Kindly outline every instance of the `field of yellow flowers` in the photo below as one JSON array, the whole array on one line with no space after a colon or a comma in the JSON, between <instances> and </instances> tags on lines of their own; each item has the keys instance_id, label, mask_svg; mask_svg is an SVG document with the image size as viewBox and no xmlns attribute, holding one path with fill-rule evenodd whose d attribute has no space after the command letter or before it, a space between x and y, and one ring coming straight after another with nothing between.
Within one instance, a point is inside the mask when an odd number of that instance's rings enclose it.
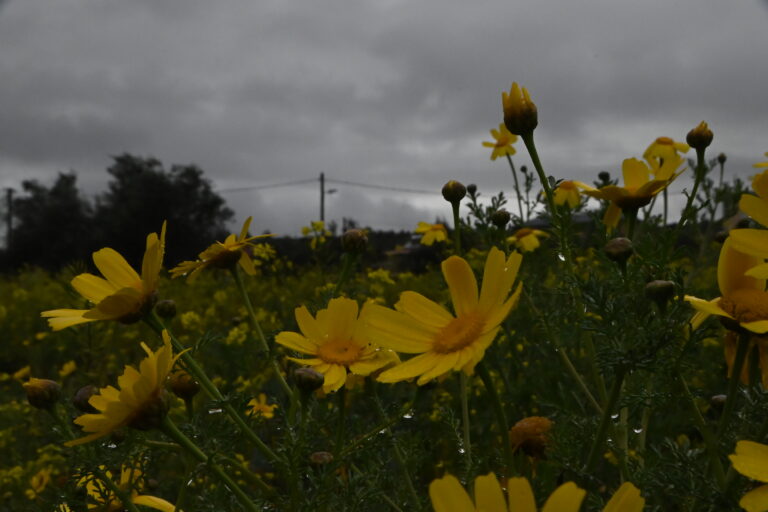
<instances>
[{"instance_id":1,"label":"field of yellow flowers","mask_svg":"<svg viewBox=\"0 0 768 512\"><path fill-rule=\"evenodd\" d=\"M623 161L618 179L602 172L592 185L547 174L534 141L538 110L527 90L515 84L502 97L504 121L484 145L509 163L514 194L481 201L477 187L450 180L442 189L451 225L419 223L415 231L442 261L418 273L362 266L372 232L353 229L336 240L316 221L303 231L315 263L299 267L277 254L267 238L249 234L250 219L223 241L214 241L194 259L170 267L164 259L167 224L148 234L143 261L128 262L112 248L94 251L93 266L80 263L55 276L32 268L0 279L0 327L4 344L0 365L0 511L168 511L308 510L469 512L670 511L768 511L768 238L768 168L762 161L750 183L724 177L726 157L706 155L714 135L704 121L678 140L662 136ZM691 182L682 211L670 212L667 186L682 175ZM515 168L516 144L525 147L535 169ZM341 243L342 258L331 262L323 253L332 243Z\"/></svg>"}]
</instances>

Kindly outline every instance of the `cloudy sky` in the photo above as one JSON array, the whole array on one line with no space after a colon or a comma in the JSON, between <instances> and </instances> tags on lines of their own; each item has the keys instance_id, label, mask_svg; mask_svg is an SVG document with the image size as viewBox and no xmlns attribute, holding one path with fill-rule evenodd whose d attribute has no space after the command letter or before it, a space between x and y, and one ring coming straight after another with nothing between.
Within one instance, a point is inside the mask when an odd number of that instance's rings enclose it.
<instances>
[{"instance_id":1,"label":"cloudy sky","mask_svg":"<svg viewBox=\"0 0 768 512\"><path fill-rule=\"evenodd\" d=\"M411 229L420 221L450 214L438 190L449 178L475 184L487 195L513 191L506 161L491 162L481 143L501 120L500 94L514 79L528 88L540 111L536 140L548 174L591 182L600 169L619 173L622 159L639 155L660 134L683 140L688 130L704 118L714 130L713 153L728 154L728 171L747 177L768 147L768 3L764 0L650 0L639 2L604 0L475 1L433 0L219 0L0 0L0 188L18 188L22 179L34 178L49 184L59 171L77 170L82 189L93 194L105 189L110 156L125 152L155 157L167 164L195 163L202 168L241 218L254 214L254 229L297 235L301 226L319 217L319 187L316 181L286 187L233 189L316 179L322 171L328 179L435 192L404 193L329 182L338 191L327 198L327 219L350 217L378 229ZM514 160L529 164L523 148Z\"/></svg>"}]
</instances>

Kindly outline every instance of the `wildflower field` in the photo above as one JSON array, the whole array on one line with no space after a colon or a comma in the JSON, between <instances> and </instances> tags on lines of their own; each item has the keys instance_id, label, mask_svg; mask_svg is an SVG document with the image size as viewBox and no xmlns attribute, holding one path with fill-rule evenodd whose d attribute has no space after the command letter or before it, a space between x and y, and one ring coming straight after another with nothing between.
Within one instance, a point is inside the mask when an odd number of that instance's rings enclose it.
<instances>
[{"instance_id":1,"label":"wildflower field","mask_svg":"<svg viewBox=\"0 0 768 512\"><path fill-rule=\"evenodd\" d=\"M352 229L336 239L317 221L303 232L312 263L298 266L275 251L267 236L251 236L249 218L238 232L202 248L197 260L165 262L167 223L147 234L143 261L128 261L114 249L94 247L93 264L80 262L55 275L31 267L0 279L0 327L4 344L0 372L0 511L174 511L303 510L489 512L768 510L768 275L768 162L757 162L750 182L729 178L725 155L708 155L713 133L704 121L686 134L647 141L610 173L603 172L590 184L551 174L543 165L547 148L534 145L538 111L527 90L515 84L502 98L504 121L484 145L510 170L510 192L481 200L477 187L451 180L442 187L449 225L420 222L414 231L436 260L420 272L403 271L394 258L408 257L403 249L373 268L363 263L375 231ZM666 187L678 178L690 181L682 211L672 211ZM513 156L526 150L535 169L516 168Z\"/></svg>"}]
</instances>

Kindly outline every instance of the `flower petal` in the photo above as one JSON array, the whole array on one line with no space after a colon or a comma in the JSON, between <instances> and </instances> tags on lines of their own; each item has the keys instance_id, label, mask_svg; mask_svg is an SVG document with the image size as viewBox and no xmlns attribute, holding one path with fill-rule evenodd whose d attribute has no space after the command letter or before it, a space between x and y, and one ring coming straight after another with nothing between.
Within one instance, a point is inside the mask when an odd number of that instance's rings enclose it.
<instances>
[{"instance_id":1,"label":"flower petal","mask_svg":"<svg viewBox=\"0 0 768 512\"><path fill-rule=\"evenodd\" d=\"M429 487L429 493L432 503L435 512L474 512L475 508L469 496L460 483L457 478L451 475L446 475L442 478L433 480Z\"/></svg>"},{"instance_id":2,"label":"flower petal","mask_svg":"<svg viewBox=\"0 0 768 512\"><path fill-rule=\"evenodd\" d=\"M529 481L523 477L509 478L507 485L509 505L510 512L537 512L535 500Z\"/></svg>"},{"instance_id":3,"label":"flower petal","mask_svg":"<svg viewBox=\"0 0 768 512\"><path fill-rule=\"evenodd\" d=\"M602 512L642 512L646 500L641 497L639 489L630 482L625 482L618 489L606 505Z\"/></svg>"},{"instance_id":4,"label":"flower petal","mask_svg":"<svg viewBox=\"0 0 768 512\"><path fill-rule=\"evenodd\" d=\"M473 272L468 263L462 258L455 256L454 255L442 262L442 269L445 279L448 284L456 316L460 316L475 311L478 305L478 291L477 282Z\"/></svg>"},{"instance_id":5,"label":"flower petal","mask_svg":"<svg viewBox=\"0 0 768 512\"><path fill-rule=\"evenodd\" d=\"M132 287L136 288L141 286L141 278L122 256L114 250L110 248L103 248L93 254L94 263L101 273L107 280L118 288Z\"/></svg>"},{"instance_id":6,"label":"flower petal","mask_svg":"<svg viewBox=\"0 0 768 512\"><path fill-rule=\"evenodd\" d=\"M483 476L478 476L475 480L474 493L476 504L476 508L485 512L506 512L507 506L502 489L494 473L490 473Z\"/></svg>"},{"instance_id":7,"label":"flower petal","mask_svg":"<svg viewBox=\"0 0 768 512\"><path fill-rule=\"evenodd\" d=\"M586 494L586 491L578 487L572 482L567 482L556 489L550 496L545 503L542 512L577 512L581 508L581 504Z\"/></svg>"},{"instance_id":8,"label":"flower petal","mask_svg":"<svg viewBox=\"0 0 768 512\"><path fill-rule=\"evenodd\" d=\"M768 445L760 443L744 440L737 442L734 454L728 456L731 461L734 469L746 477L764 482L768 482Z\"/></svg>"}]
</instances>

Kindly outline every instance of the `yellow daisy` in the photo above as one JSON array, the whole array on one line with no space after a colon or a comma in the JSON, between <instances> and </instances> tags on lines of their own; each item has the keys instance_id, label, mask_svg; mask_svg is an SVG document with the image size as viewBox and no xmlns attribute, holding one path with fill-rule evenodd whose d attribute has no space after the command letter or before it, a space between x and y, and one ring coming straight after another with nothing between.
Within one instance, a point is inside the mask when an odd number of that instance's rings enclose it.
<instances>
[{"instance_id":1,"label":"yellow daisy","mask_svg":"<svg viewBox=\"0 0 768 512\"><path fill-rule=\"evenodd\" d=\"M527 228L520 228L513 235L507 238L507 243L514 246L522 252L531 252L540 247L540 239L549 236L546 232L537 229Z\"/></svg>"},{"instance_id":2,"label":"yellow daisy","mask_svg":"<svg viewBox=\"0 0 768 512\"><path fill-rule=\"evenodd\" d=\"M118 487L130 495L130 501L135 505L144 506L165 512L173 512L177 510L174 505L163 499L146 495L138 495L143 486L141 477L143 473L138 469L125 466L122 467ZM119 511L125 508L123 504L100 479L88 476L81 479L78 484L85 487L90 501L88 505L89 510L96 509L110 511ZM108 478L113 478L112 473L104 468L104 466L99 466Z\"/></svg>"},{"instance_id":3,"label":"yellow daisy","mask_svg":"<svg viewBox=\"0 0 768 512\"><path fill-rule=\"evenodd\" d=\"M737 442L735 453L728 456L735 470L746 477L768 484L768 446L760 443L742 440ZM768 509L768 485L762 485L748 492L741 498L739 505L749 512L762 512Z\"/></svg>"},{"instance_id":4,"label":"yellow daisy","mask_svg":"<svg viewBox=\"0 0 768 512\"><path fill-rule=\"evenodd\" d=\"M584 193L592 197L609 201L610 204L605 213L603 223L610 229L615 228L618 224L623 210L636 210L650 203L653 197L669 185L680 173L678 169L684 162L680 156L666 158L661 164L652 162L650 164L634 158L624 159L622 167L624 186L608 185L599 189L585 190ZM652 180L651 174L655 176Z\"/></svg>"},{"instance_id":5,"label":"yellow daisy","mask_svg":"<svg viewBox=\"0 0 768 512\"><path fill-rule=\"evenodd\" d=\"M507 483L508 493L507 499L494 473L476 477L474 485L474 503L457 478L451 475L433 480L429 487L430 498L435 512L537 512L536 502L529 481L523 477L510 478ZM572 482L567 482L558 487L548 498L542 508L542 512L578 512L587 492ZM637 488L631 482L625 482L616 492L603 509L603 512L641 512L645 503Z\"/></svg>"},{"instance_id":6,"label":"yellow daisy","mask_svg":"<svg viewBox=\"0 0 768 512\"><path fill-rule=\"evenodd\" d=\"M435 224L431 224L424 222L419 222L417 227L415 233L423 235L420 241L421 244L429 246L436 242L441 242L447 240L447 231L444 225L439 223Z\"/></svg>"},{"instance_id":7,"label":"yellow daisy","mask_svg":"<svg viewBox=\"0 0 768 512\"><path fill-rule=\"evenodd\" d=\"M486 260L482 288L479 294L476 279L468 263L460 257L453 256L442 262L442 270L451 294L455 315L418 293L411 291L402 292L395 310L372 304L366 317L372 340L379 345L403 353L420 354L382 373L377 380L389 383L419 377L417 383L421 385L452 370L472 374L475 366L483 357L485 351L495 338L501 324L518 301L522 288L522 284L509 296L523 257L515 251L507 259L502 251L492 247Z\"/></svg>"},{"instance_id":8,"label":"yellow daisy","mask_svg":"<svg viewBox=\"0 0 768 512\"><path fill-rule=\"evenodd\" d=\"M272 236L268 234L248 237L248 231L252 217L248 217L243 225L239 236L231 234L222 242L214 243L198 255L198 261L183 261L170 271L172 277L188 276L190 281L194 280L201 271L206 268L231 268L238 263L248 275L255 275L256 271L252 256L248 249L255 246L250 241L257 239Z\"/></svg>"},{"instance_id":9,"label":"yellow daisy","mask_svg":"<svg viewBox=\"0 0 768 512\"><path fill-rule=\"evenodd\" d=\"M392 362L392 355L379 349L371 343L365 321L371 304L366 302L358 318L358 305L356 301L346 298L335 298L330 300L326 309L320 309L314 318L305 306L296 308L295 315L301 333L284 331L279 333L275 338L276 342L290 349L313 357L309 359L288 357L293 361L313 368L324 376L323 391L327 393L338 390L345 384L348 372L357 375L366 376Z\"/></svg>"},{"instance_id":10,"label":"yellow daisy","mask_svg":"<svg viewBox=\"0 0 768 512\"><path fill-rule=\"evenodd\" d=\"M768 333L768 294L765 290L766 280L745 275L746 271L762 262L762 259L737 251L734 247L733 240L729 237L722 246L718 262L718 283L721 293L721 297L708 301L691 296L684 297L698 312L692 319L693 327L698 327L704 319L710 315L717 315L729 320L725 323L732 323L731 330L736 330L740 327L758 334Z\"/></svg>"},{"instance_id":11,"label":"yellow daisy","mask_svg":"<svg viewBox=\"0 0 768 512\"><path fill-rule=\"evenodd\" d=\"M686 153L690 150L690 146L685 143L676 141L671 138L662 136L657 138L654 142L650 144L644 153L643 158L650 163L654 161L660 161L679 158L679 153Z\"/></svg>"},{"instance_id":12,"label":"yellow daisy","mask_svg":"<svg viewBox=\"0 0 768 512\"><path fill-rule=\"evenodd\" d=\"M753 177L752 184L753 189L757 195L743 194L740 199L739 206L741 211L763 226L768 227L768 170ZM729 232L735 249L762 259L768 258L768 231L763 229L734 229ZM760 261L756 266L748 271L748 275L763 279L768 277L768 265Z\"/></svg>"},{"instance_id":13,"label":"yellow daisy","mask_svg":"<svg viewBox=\"0 0 768 512\"><path fill-rule=\"evenodd\" d=\"M249 413L255 416L260 416L266 419L270 419L274 417L274 410L279 406L276 404L268 404L266 394L264 393L260 393L257 398L251 399L248 403Z\"/></svg>"},{"instance_id":14,"label":"yellow daisy","mask_svg":"<svg viewBox=\"0 0 768 512\"><path fill-rule=\"evenodd\" d=\"M162 417L166 411L166 405L163 394L165 382L179 355L173 356L170 338L166 330L162 332L164 345L154 353L142 341L141 345L148 356L140 363L139 372L131 366L126 366L124 372L118 379L119 390L111 385L101 389L88 400L98 413L80 415L73 422L81 426L84 431L91 434L78 439L66 442L66 446L73 446L89 442L108 435L116 429L126 426L142 429L156 426L158 417Z\"/></svg>"},{"instance_id":15,"label":"yellow daisy","mask_svg":"<svg viewBox=\"0 0 768 512\"><path fill-rule=\"evenodd\" d=\"M554 192L554 204L560 206L567 204L572 209L578 207L581 201L581 194L580 190L595 190L597 189L579 181L565 180L560 182Z\"/></svg>"},{"instance_id":16,"label":"yellow daisy","mask_svg":"<svg viewBox=\"0 0 768 512\"><path fill-rule=\"evenodd\" d=\"M482 145L485 147L493 148L490 158L492 161L501 156L513 155L517 152L512 145L517 141L517 136L510 132L503 123L501 123L498 130L494 129L489 130L495 142L482 141Z\"/></svg>"},{"instance_id":17,"label":"yellow daisy","mask_svg":"<svg viewBox=\"0 0 768 512\"><path fill-rule=\"evenodd\" d=\"M139 320L150 311L155 301L164 252L166 223L163 224L160 236L155 233L148 235L140 276L121 255L111 248L105 248L93 253L94 263L105 278L88 273L78 275L70 282L77 292L96 306L89 310L62 309L43 311L40 316L47 318L50 326L53 330L59 330L75 325L100 320L115 320L124 323L132 323Z\"/></svg>"}]
</instances>

